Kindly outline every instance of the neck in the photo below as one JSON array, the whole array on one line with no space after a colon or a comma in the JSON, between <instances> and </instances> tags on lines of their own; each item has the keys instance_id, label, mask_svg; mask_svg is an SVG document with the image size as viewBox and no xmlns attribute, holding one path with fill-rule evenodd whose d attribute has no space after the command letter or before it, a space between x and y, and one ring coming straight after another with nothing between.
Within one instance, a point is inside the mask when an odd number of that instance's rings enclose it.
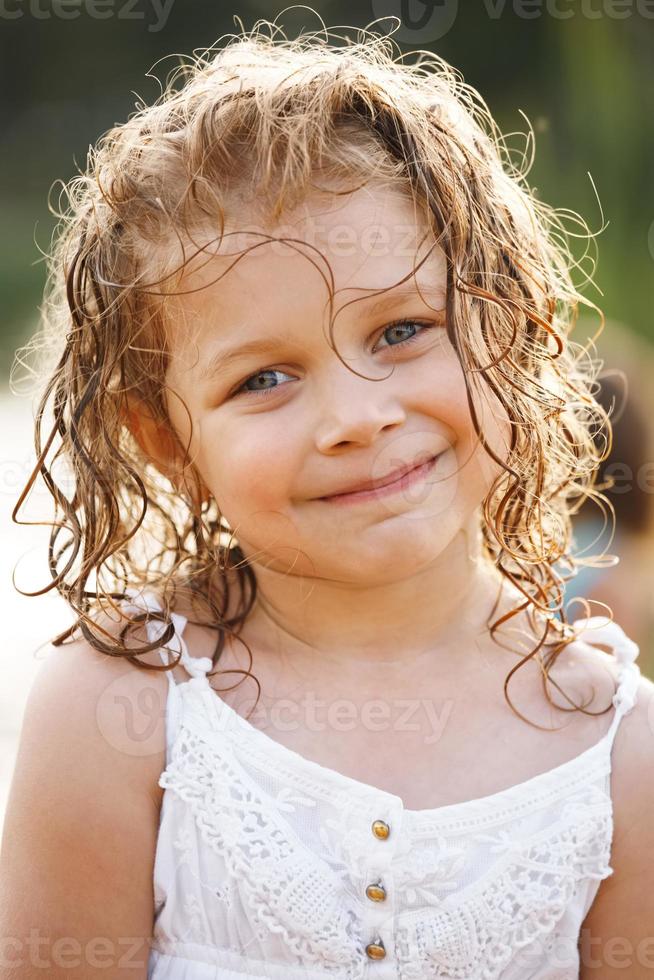
<instances>
[{"instance_id":1,"label":"neck","mask_svg":"<svg viewBox=\"0 0 654 980\"><path fill-rule=\"evenodd\" d=\"M322 670L365 672L373 667L402 671L409 666L418 666L422 658L437 659L449 673L462 661L462 652L487 650L493 641L487 626L525 600L490 561L484 549L480 529L460 531L436 560L400 580L380 573L379 581L362 584L296 576L257 566L257 597L241 635L252 647L275 654L287 664L315 666L318 658ZM503 645L515 646L516 630L527 630L526 612L520 612L496 632Z\"/></svg>"}]
</instances>

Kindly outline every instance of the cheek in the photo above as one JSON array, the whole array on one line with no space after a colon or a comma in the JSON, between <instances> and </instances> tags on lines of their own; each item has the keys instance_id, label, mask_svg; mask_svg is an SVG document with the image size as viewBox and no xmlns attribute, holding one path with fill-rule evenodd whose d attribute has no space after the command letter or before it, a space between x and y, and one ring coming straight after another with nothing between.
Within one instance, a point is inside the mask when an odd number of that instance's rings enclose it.
<instances>
[{"instance_id":1,"label":"cheek","mask_svg":"<svg viewBox=\"0 0 654 980\"><path fill-rule=\"evenodd\" d=\"M281 500L287 495L297 466L293 450L293 442L278 426L268 425L266 419L262 416L248 416L243 425L217 426L212 431L211 426L205 424L201 452L207 481L221 508L226 514L230 511L242 514L246 511L278 508Z\"/></svg>"},{"instance_id":2,"label":"cheek","mask_svg":"<svg viewBox=\"0 0 654 980\"><path fill-rule=\"evenodd\" d=\"M467 449L467 456L471 452L476 437L469 409L464 376L455 354L438 353L438 358L420 365L419 371L411 372L411 392L409 406L422 416L432 419L440 433L451 442L452 446L462 450Z\"/></svg>"},{"instance_id":3,"label":"cheek","mask_svg":"<svg viewBox=\"0 0 654 980\"><path fill-rule=\"evenodd\" d=\"M456 455L456 464L460 469L459 496L477 501L483 498L497 476L504 471L483 446L475 428L471 415L464 375L455 354L439 365L441 369L421 378L420 390L420 410L438 421L441 434L448 435ZM502 460L507 460L511 433L511 427L504 407L488 387L484 385L479 393L472 386L472 400L479 428L491 450Z\"/></svg>"},{"instance_id":4,"label":"cheek","mask_svg":"<svg viewBox=\"0 0 654 980\"><path fill-rule=\"evenodd\" d=\"M488 389L484 389L483 397L473 392L473 401L480 430L489 449L499 460L507 462L511 437L511 425L505 409L497 397ZM497 477L507 470L491 456L488 450L484 448L471 420L469 417L470 449L474 454L471 464L471 473L474 473L474 481L480 496L485 495Z\"/></svg>"}]
</instances>

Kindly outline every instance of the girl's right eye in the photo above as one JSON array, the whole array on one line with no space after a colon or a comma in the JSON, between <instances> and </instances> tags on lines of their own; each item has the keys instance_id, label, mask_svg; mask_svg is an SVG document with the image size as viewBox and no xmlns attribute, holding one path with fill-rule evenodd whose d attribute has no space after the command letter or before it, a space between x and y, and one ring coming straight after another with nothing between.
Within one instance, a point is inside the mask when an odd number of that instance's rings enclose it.
<instances>
[{"instance_id":1,"label":"girl's right eye","mask_svg":"<svg viewBox=\"0 0 654 980\"><path fill-rule=\"evenodd\" d=\"M247 389L246 385L253 381L259 381L267 375L276 374L284 374L286 373L278 369L266 369L256 373L248 378L233 392L231 397L244 393L249 394L264 395L280 386L275 384L272 388ZM290 377L290 375L285 376Z\"/></svg>"}]
</instances>

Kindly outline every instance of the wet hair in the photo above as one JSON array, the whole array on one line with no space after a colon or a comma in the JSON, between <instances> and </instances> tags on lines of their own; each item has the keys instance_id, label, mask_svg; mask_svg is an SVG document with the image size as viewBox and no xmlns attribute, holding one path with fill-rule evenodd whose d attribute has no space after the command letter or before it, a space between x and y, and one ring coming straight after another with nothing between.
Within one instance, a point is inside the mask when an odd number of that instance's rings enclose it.
<instances>
[{"instance_id":1,"label":"wet hair","mask_svg":"<svg viewBox=\"0 0 654 980\"><path fill-rule=\"evenodd\" d=\"M533 159L533 132L516 160L480 95L443 59L427 50L401 55L390 34L358 28L354 37L322 29L288 39L276 24L260 19L249 32L228 35L171 71L159 97L104 133L89 152L86 170L61 186L67 200L48 255L41 330L24 351L43 357L36 374L46 377L35 419L36 466L13 511L13 519L39 473L56 504L47 560L52 581L35 596L55 587L77 616L75 624L52 641L57 646L78 628L96 649L153 670L173 668L139 661L138 656L172 640L176 591L183 590L210 610L208 625L218 631L212 662L216 669L228 633L237 636L256 598L256 577L215 499L198 500L198 476L186 447L181 474L162 474L139 446L125 413L128 394L136 394L152 418L170 427L166 404L167 304L193 261L244 213L270 226L322 188L344 194L371 184L391 184L402 191L424 217L446 259L446 330L464 375L472 423L486 452L502 467L480 509L485 556L525 599L489 627L492 632L523 609L542 633L535 648L514 667L503 683L507 700L507 683L515 670L542 650L544 691L552 663L574 637L563 601L564 584L575 572L570 519L586 499L602 500L594 485L598 466L611 446L610 420L594 396L598 362L570 336L582 303L600 315L597 337L605 325L602 311L578 291L565 217L593 237L580 217L539 202L525 180ZM487 444L475 411L472 394L485 388L495 394L511 425L508 456L501 460ZM161 598L163 612L129 618L118 638L93 619L98 611L117 610L128 589L153 589ZM161 619L168 625L157 642L128 648L126 632L145 617ZM54 441L74 490L68 496L45 457ZM55 421L44 445L41 434L42 417L51 397Z\"/></svg>"}]
</instances>

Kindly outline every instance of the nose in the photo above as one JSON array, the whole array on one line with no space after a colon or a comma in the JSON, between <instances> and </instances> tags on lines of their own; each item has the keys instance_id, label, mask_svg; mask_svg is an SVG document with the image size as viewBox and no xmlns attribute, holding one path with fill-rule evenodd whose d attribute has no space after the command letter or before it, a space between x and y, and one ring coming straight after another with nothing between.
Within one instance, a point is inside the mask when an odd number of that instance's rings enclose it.
<instances>
[{"instance_id":1,"label":"nose","mask_svg":"<svg viewBox=\"0 0 654 980\"><path fill-rule=\"evenodd\" d=\"M332 375L320 392L320 402L317 408L318 423L315 428L315 443L320 452L325 453L349 444L369 445L374 443L379 433L400 426L406 419L406 413L393 387L387 380L370 380L355 374L342 364L341 371L336 378Z\"/></svg>"}]
</instances>

